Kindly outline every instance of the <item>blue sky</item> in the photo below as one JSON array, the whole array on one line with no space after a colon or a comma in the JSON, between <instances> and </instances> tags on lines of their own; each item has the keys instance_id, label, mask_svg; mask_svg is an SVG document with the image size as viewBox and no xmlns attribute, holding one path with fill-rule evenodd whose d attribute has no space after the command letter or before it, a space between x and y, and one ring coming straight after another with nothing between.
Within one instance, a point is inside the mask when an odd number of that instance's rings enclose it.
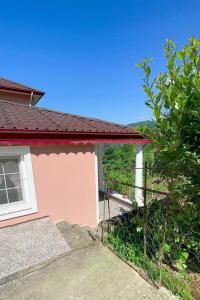
<instances>
[{"instance_id":1,"label":"blue sky","mask_svg":"<svg viewBox=\"0 0 200 300\"><path fill-rule=\"evenodd\" d=\"M142 72L134 65L145 56L153 58L153 66L155 73L162 71L164 64L162 46L166 38L172 38L178 46L183 45L192 34L200 38L200 1L188 1L170 0L166 1L120 0L115 1L109 0L94 1L82 0L48 1L42 0L22 1L0 1L0 34L1 38L0 55L1 59L0 68L0 76L46 91L46 95L40 102L39 106L47 107L61 111L95 117L124 124L151 118L151 111L145 107L144 102L146 97L142 89Z\"/></svg>"}]
</instances>

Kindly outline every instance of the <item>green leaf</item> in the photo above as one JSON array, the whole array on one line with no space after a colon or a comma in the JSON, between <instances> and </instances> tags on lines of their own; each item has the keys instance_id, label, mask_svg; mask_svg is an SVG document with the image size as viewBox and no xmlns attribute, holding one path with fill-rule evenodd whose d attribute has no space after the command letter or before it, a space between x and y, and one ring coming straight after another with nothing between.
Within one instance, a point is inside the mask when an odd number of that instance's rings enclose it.
<instances>
[{"instance_id":1,"label":"green leaf","mask_svg":"<svg viewBox=\"0 0 200 300\"><path fill-rule=\"evenodd\" d=\"M179 59L182 60L184 60L185 56L185 53L184 52L180 50L179 52L178 50L178 54L177 54Z\"/></svg>"},{"instance_id":2,"label":"green leaf","mask_svg":"<svg viewBox=\"0 0 200 300\"><path fill-rule=\"evenodd\" d=\"M141 63L137 63L136 66L140 68L143 68L143 65Z\"/></svg>"},{"instance_id":3,"label":"green leaf","mask_svg":"<svg viewBox=\"0 0 200 300\"><path fill-rule=\"evenodd\" d=\"M148 78L149 78L151 71L150 66L147 66L145 71L147 79Z\"/></svg>"},{"instance_id":4,"label":"green leaf","mask_svg":"<svg viewBox=\"0 0 200 300\"><path fill-rule=\"evenodd\" d=\"M167 65L170 70L172 70L174 67L175 53L169 58Z\"/></svg>"},{"instance_id":5,"label":"green leaf","mask_svg":"<svg viewBox=\"0 0 200 300\"><path fill-rule=\"evenodd\" d=\"M186 269L186 265L181 261L177 261L176 264L177 269L180 271L184 271Z\"/></svg>"},{"instance_id":6,"label":"green leaf","mask_svg":"<svg viewBox=\"0 0 200 300\"><path fill-rule=\"evenodd\" d=\"M138 232L138 233L142 231L143 228L141 226L137 226L136 228L136 232Z\"/></svg>"},{"instance_id":7,"label":"green leaf","mask_svg":"<svg viewBox=\"0 0 200 300\"><path fill-rule=\"evenodd\" d=\"M181 251L180 254L180 258L183 260L187 260L188 256L189 256L188 252L185 251Z\"/></svg>"},{"instance_id":8,"label":"green leaf","mask_svg":"<svg viewBox=\"0 0 200 300\"><path fill-rule=\"evenodd\" d=\"M175 242L178 243L180 242L180 237L178 236L175 237Z\"/></svg>"},{"instance_id":9,"label":"green leaf","mask_svg":"<svg viewBox=\"0 0 200 300\"><path fill-rule=\"evenodd\" d=\"M166 253L169 253L171 250L171 245L170 245L166 243L165 242L164 248Z\"/></svg>"}]
</instances>

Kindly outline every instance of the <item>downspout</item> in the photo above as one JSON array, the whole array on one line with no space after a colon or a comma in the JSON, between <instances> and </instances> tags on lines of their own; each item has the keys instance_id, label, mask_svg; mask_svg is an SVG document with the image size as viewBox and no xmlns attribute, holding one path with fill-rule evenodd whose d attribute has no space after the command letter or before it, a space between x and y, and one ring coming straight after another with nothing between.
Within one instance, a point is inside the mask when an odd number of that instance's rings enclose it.
<instances>
[{"instance_id":1,"label":"downspout","mask_svg":"<svg viewBox=\"0 0 200 300\"><path fill-rule=\"evenodd\" d=\"M31 92L29 104L29 106L32 106L32 104L33 92Z\"/></svg>"}]
</instances>

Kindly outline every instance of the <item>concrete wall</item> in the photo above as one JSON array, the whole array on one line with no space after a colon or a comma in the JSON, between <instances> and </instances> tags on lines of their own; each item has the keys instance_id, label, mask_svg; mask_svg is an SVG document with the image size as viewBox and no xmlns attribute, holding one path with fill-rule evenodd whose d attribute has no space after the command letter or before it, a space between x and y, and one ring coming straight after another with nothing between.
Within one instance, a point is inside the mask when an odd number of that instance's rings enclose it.
<instances>
[{"instance_id":1,"label":"concrete wall","mask_svg":"<svg viewBox=\"0 0 200 300\"><path fill-rule=\"evenodd\" d=\"M59 220L64 219L69 222L81 224L87 224L91 226L96 226L97 219L96 200L97 196L96 189L96 163L94 146L88 145L79 146L67 145L50 145L48 146L42 145L40 146L32 146L31 149L33 173L35 186L38 209L38 213L1 222L0 227L14 224L43 216L48 215L54 220Z\"/></svg>"}]
</instances>

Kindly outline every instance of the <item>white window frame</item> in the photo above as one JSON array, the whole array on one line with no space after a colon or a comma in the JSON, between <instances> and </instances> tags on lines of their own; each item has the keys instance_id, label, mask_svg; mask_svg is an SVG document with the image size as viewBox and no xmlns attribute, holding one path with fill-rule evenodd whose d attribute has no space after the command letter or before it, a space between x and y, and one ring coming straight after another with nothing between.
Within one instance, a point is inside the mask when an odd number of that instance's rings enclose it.
<instances>
[{"instance_id":1,"label":"white window frame","mask_svg":"<svg viewBox=\"0 0 200 300\"><path fill-rule=\"evenodd\" d=\"M34 213L38 212L35 191L33 175L30 148L29 146L0 146L0 158L11 157L20 157L20 167L21 165L20 171L22 183L23 197L23 201L15 202L8 204L0 205L0 221L6 220L12 218L23 216Z\"/></svg>"}]
</instances>

